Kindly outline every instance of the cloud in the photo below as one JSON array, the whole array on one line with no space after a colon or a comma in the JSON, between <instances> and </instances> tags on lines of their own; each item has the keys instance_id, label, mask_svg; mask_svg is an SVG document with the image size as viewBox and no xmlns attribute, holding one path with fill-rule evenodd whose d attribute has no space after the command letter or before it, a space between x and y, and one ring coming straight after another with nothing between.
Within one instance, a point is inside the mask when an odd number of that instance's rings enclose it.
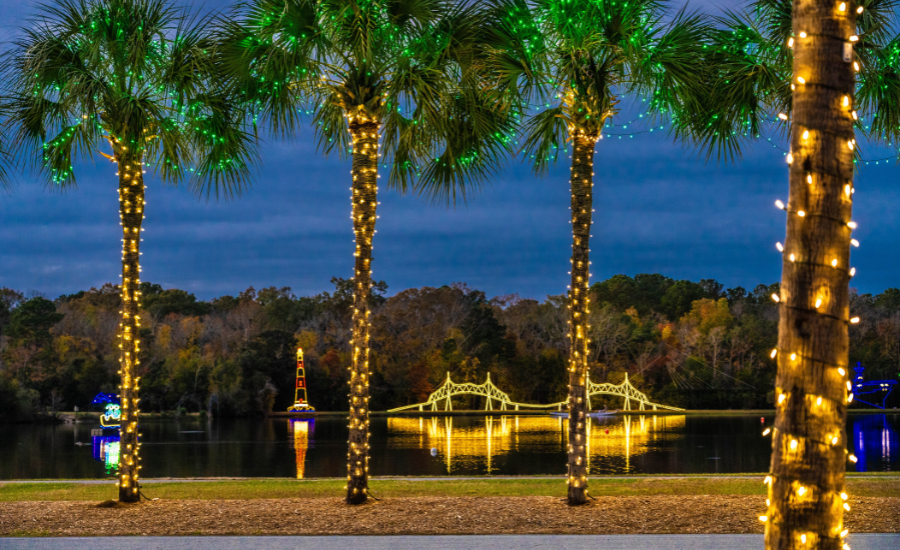
<instances>
[{"instance_id":1,"label":"cloud","mask_svg":"<svg viewBox=\"0 0 900 550\"><path fill-rule=\"evenodd\" d=\"M620 273L660 272L676 278L715 278L729 286L751 287L780 280L781 259L773 244L784 239L784 216L772 203L787 196L787 173L783 153L762 140L737 165L706 163L692 152L672 143L663 131L626 138L603 139L597 146L592 253L594 281ZM167 187L148 177L148 201L142 247L143 279L197 293L202 298L241 291L249 286L290 286L300 295L330 290L329 278L352 276L354 244L350 217L349 164L317 154L310 129L305 129L290 143L269 140L254 186L237 201L201 201L184 188ZM568 281L570 241L568 166L560 164L545 178L534 177L526 166L513 162L485 189L459 208L435 207L415 197L382 190L373 266L374 277L388 282L392 290L463 281L492 295L514 293L534 297L564 293ZM52 296L118 281L120 242L116 180L108 163L78 165L79 188L64 194L50 193L25 177L13 195L0 198L0 286L43 291ZM853 250L853 263L860 271L852 284L867 293L898 285L898 232L896 165L864 166L858 178L855 211L862 248ZM18 3L3 3L0 12L9 21L20 21L26 10ZM697 7L719 7L718 1L691 3ZM206 8L220 7L220 3L206 1Z\"/></svg>"}]
</instances>

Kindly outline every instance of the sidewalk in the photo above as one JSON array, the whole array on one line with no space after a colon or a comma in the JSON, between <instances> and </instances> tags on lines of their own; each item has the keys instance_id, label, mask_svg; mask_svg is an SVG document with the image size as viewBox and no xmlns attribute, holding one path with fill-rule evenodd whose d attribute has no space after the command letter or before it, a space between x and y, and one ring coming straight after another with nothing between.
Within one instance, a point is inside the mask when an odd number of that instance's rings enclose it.
<instances>
[{"instance_id":1,"label":"sidewalk","mask_svg":"<svg viewBox=\"0 0 900 550\"><path fill-rule=\"evenodd\" d=\"M259 548L267 550L380 550L463 550L488 548L492 550L533 550L563 547L567 550L722 550L760 550L763 546L763 535L587 535L498 535L494 536L391 536L369 537L352 536L308 537L213 537L102 537L80 538L0 538L0 547L4 550L62 550L90 548L94 550L236 550ZM848 536L848 541L854 550L895 550L900 547L900 534L857 534Z\"/></svg>"}]
</instances>

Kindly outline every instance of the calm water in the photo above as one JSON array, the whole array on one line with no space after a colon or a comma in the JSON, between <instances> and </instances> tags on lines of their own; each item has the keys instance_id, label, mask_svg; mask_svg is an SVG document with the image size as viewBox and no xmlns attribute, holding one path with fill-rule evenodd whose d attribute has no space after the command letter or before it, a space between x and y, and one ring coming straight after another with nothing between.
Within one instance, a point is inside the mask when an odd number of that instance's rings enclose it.
<instances>
[{"instance_id":1,"label":"calm water","mask_svg":"<svg viewBox=\"0 0 900 550\"><path fill-rule=\"evenodd\" d=\"M262 421L147 421L143 426L143 477L341 477L345 475L347 420L342 418L322 418L312 421L277 419ZM472 417L372 418L372 452L371 471L373 475L452 475L565 474L565 422L554 417ZM589 462L590 474L669 473L757 473L769 470L770 438L762 437L759 416L644 416L604 418L590 425ZM55 478L102 478L114 473L119 450L116 438L91 438L92 423L71 425L0 425L0 479ZM847 429L859 462L849 469L859 471L900 471L900 415L851 415Z\"/></svg>"}]
</instances>

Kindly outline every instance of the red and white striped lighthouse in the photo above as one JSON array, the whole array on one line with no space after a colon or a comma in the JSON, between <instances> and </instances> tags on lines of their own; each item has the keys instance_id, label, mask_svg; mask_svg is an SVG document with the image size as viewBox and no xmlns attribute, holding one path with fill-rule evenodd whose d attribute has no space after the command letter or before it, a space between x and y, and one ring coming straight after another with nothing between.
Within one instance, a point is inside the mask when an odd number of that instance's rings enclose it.
<instances>
[{"instance_id":1,"label":"red and white striped lighthouse","mask_svg":"<svg viewBox=\"0 0 900 550\"><path fill-rule=\"evenodd\" d=\"M295 390L295 402L292 406L288 408L288 412L313 412L316 410L308 404L307 388L305 376L305 372L303 354L302 348L297 348L297 368Z\"/></svg>"}]
</instances>

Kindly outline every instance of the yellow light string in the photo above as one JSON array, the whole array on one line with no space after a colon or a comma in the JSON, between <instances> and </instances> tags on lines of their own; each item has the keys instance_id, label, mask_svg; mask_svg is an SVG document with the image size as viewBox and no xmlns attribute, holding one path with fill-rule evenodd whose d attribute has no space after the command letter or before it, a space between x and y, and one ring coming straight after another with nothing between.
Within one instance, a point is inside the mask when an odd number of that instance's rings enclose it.
<instances>
[{"instance_id":1,"label":"yellow light string","mask_svg":"<svg viewBox=\"0 0 900 550\"><path fill-rule=\"evenodd\" d=\"M817 362L831 368L847 383L843 399L838 400L824 396L799 395L795 397L778 387L777 405L779 409L788 406L792 398L803 398L809 410L828 406L833 409L849 404L853 399L851 382L847 379L847 365L837 365L804 355L798 351L784 350L777 347L770 352L773 359L780 353L788 353L791 364L799 360ZM763 432L764 436L771 434L787 441L787 453L801 456L808 445L835 446L844 443L842 430L832 434L827 441L820 441L791 434L779 434L777 428L766 428ZM771 297L781 307L804 311L849 324L859 323L859 317L845 318L822 311L823 306L827 307L829 295L820 293L811 297L809 308L786 304L777 293ZM848 269L840 264L837 258L826 259L826 263L811 261L798 251L789 251L779 242L775 246L783 256L791 262L837 269L847 272L847 281L856 274L855 268ZM799 534L799 543L815 547L825 540L842 540L850 532L840 524L831 529L829 536L811 532ZM813 500L818 499L818 488L804 486L801 480L782 478L790 484L793 501ZM856 227L856 222L798 210L792 210L779 200L775 205L787 213L806 219L810 216L834 221L848 227L851 233ZM858 116L852 105L852 98L848 95L842 95L836 108L847 113L848 117L857 120ZM842 508L846 511L850 510L847 493L842 490L825 491L836 499L843 501ZM805 128L800 136L803 142L815 139L820 130ZM791 85L791 89L796 93L799 85L804 88L810 84L801 73ZM850 35L845 45L844 61L849 62L847 50L852 54L852 44L858 40L857 35ZM845 185L843 197L852 202L853 188L851 181ZM806 183L813 187L817 181L816 174L807 170L805 176ZM847 1L836 4L839 14L849 14ZM771 487L778 476L771 472L763 482ZM805 41L814 39L810 34L800 31L799 38ZM793 150L787 154L787 163L793 167L794 158ZM848 149L852 151L857 143L854 138L846 142ZM848 234L848 248L860 244ZM768 524L772 519L767 515L760 515L759 520ZM853 463L857 460L845 447L844 452ZM792 36L787 43L788 48L795 47L795 40ZM859 63L854 60L853 65L855 72L860 70ZM860 15L864 10L860 5L855 11ZM779 118L787 121L787 116L780 113ZM771 499L766 499L766 505L771 508ZM843 542L843 548L849 550L849 545Z\"/></svg>"},{"instance_id":2,"label":"yellow light string","mask_svg":"<svg viewBox=\"0 0 900 550\"><path fill-rule=\"evenodd\" d=\"M587 397L587 362L589 341L587 318L590 312L589 297L590 262L585 259L576 259L576 249L583 247L590 253L585 243L590 237L590 216L593 211L587 212L588 205L584 205L581 212L572 211L570 222L573 226L573 248L572 269L569 273L572 277L569 287L570 303L567 307L570 311L570 317L567 321L570 346L569 370L570 374L569 391L570 424L566 483L569 488L582 489L587 495L587 473L584 459L587 442L583 435L585 418L580 406L573 409L572 405L584 405L584 397L577 397L576 403L571 403L573 384L585 388L583 394ZM570 190L572 194L572 208L576 207L576 195L573 190L580 186L591 201L593 182L593 153L599 136L576 127L569 127L569 138L573 143L573 161L571 169ZM590 176L576 172L576 167L586 165L590 171ZM566 99L566 103L572 104L571 92ZM584 223L580 221L581 216L589 217ZM572 417L577 410L578 417Z\"/></svg>"},{"instance_id":3,"label":"yellow light string","mask_svg":"<svg viewBox=\"0 0 900 550\"><path fill-rule=\"evenodd\" d=\"M371 253L376 217L377 199L377 171L380 124L377 119L367 114L363 106L359 106L356 110L346 114L354 156L354 168L351 172L353 181L351 200L352 207L351 218L354 222L356 266L354 272L354 297L367 301L371 284L371 258L364 256L362 246ZM369 468L369 444L368 391L370 376L369 366L370 312L367 304L355 303L353 311L354 340L351 340L352 352L350 371L350 422L351 438L348 442L348 486L354 477L362 479L354 483L363 487L351 487L351 495L360 495L352 501L364 501L368 492L367 479ZM353 433L363 430L362 445L353 440ZM360 327L365 337L365 342L354 341ZM363 166L356 166L358 160Z\"/></svg>"},{"instance_id":4,"label":"yellow light string","mask_svg":"<svg viewBox=\"0 0 900 550\"><path fill-rule=\"evenodd\" d=\"M119 471L116 484L120 489L120 499L128 501L137 500L140 487L139 481L140 459L139 454L140 444L138 429L139 401L138 395L140 378L136 372L140 362L140 281L139 242L145 202L144 197L143 164L136 155L127 153L128 148L117 139L111 139L110 143L116 155L111 160L118 165L120 217L123 228L122 251L123 268L121 290L123 308L120 312L122 320L119 325L120 373L121 378L120 393L121 404L120 435L123 443L120 448Z\"/></svg>"}]
</instances>

